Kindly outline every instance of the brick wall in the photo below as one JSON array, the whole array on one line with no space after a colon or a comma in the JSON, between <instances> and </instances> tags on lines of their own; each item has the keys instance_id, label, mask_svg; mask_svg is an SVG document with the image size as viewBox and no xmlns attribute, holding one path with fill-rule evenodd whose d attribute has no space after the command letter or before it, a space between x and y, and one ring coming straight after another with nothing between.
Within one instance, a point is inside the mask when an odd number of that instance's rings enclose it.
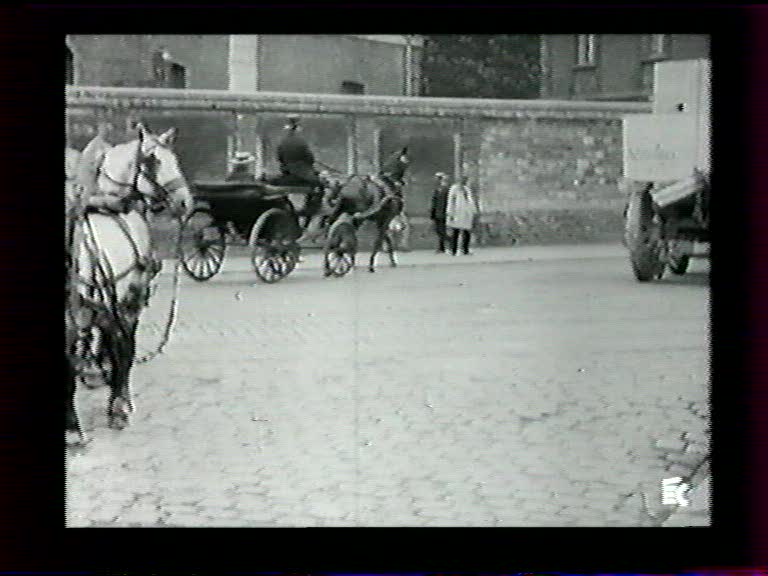
<instances>
[{"instance_id":1,"label":"brick wall","mask_svg":"<svg viewBox=\"0 0 768 576\"><path fill-rule=\"evenodd\" d=\"M621 169L621 120L568 120L548 118L530 118L508 122L486 121L481 134L481 145L479 165L479 187L482 191L484 210L508 212L518 209L566 207L570 209L591 208L615 197Z\"/></svg>"},{"instance_id":2,"label":"brick wall","mask_svg":"<svg viewBox=\"0 0 768 576\"><path fill-rule=\"evenodd\" d=\"M650 99L650 87L643 84L644 69L652 66L653 61L646 52L645 35L637 34L597 34L595 66L586 67L576 67L576 35L570 34L542 35L545 44L544 65L547 75L544 83L543 98L566 99L643 100ZM671 34L666 37L667 47L663 58L677 60L684 59L707 58L709 53L709 36L700 34Z\"/></svg>"},{"instance_id":3,"label":"brick wall","mask_svg":"<svg viewBox=\"0 0 768 576\"><path fill-rule=\"evenodd\" d=\"M75 84L86 86L154 86L152 58L155 52L166 48L174 61L186 67L187 88L227 90L228 86L229 50L229 35L126 35L110 34L106 35L67 35L66 40L74 55Z\"/></svg>"},{"instance_id":4,"label":"brick wall","mask_svg":"<svg viewBox=\"0 0 768 576\"><path fill-rule=\"evenodd\" d=\"M349 36L329 35L262 35L259 59L259 89L266 91L339 94L344 80L364 84L366 94L391 95L402 95L404 88L404 45L376 42Z\"/></svg>"},{"instance_id":5,"label":"brick wall","mask_svg":"<svg viewBox=\"0 0 768 576\"><path fill-rule=\"evenodd\" d=\"M261 154L266 171L275 171L274 149L287 113L300 113L305 136L320 161L345 171L348 167L359 173L371 172L398 147L408 144L412 163L408 173L406 191L408 212L413 218L413 248L432 244L427 217L432 190L432 175L439 170L452 175L464 170L482 202L485 214L480 241L489 244L559 242L619 239L624 198L617 185L621 169L621 115L650 111L648 104L621 103L477 100L304 95L264 93L253 95L220 92L84 88L67 88L67 129L76 147L83 147L97 118L108 117L120 124L129 113L141 112L156 131L174 125L180 128L177 150L189 180L222 178L227 168L227 154L236 148Z\"/></svg>"},{"instance_id":6,"label":"brick wall","mask_svg":"<svg viewBox=\"0 0 768 576\"><path fill-rule=\"evenodd\" d=\"M173 61L185 67L188 88L254 91L272 91L339 94L344 80L364 84L366 94L401 95L405 87L405 45L371 40L345 35L74 35L66 36L66 42L73 54L74 84L83 86L148 87L156 85L153 73L153 54L166 49ZM419 47L413 47L413 76L418 77Z\"/></svg>"}]
</instances>

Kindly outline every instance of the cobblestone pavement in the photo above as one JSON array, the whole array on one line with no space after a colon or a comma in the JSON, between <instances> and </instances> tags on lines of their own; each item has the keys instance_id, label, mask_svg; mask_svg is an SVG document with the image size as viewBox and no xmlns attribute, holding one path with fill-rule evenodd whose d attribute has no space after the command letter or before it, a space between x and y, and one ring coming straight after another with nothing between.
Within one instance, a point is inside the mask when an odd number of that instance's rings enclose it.
<instances>
[{"instance_id":1,"label":"cobblestone pavement","mask_svg":"<svg viewBox=\"0 0 768 576\"><path fill-rule=\"evenodd\" d=\"M523 258L513 262L484 262L479 258L437 255L453 265L383 266L373 275L361 267L343 279L324 279L308 261L278 285L261 285L247 269L222 273L203 285L184 278L178 325L166 353L132 372L137 411L130 427L120 433L106 428L106 388L79 391L81 417L94 440L86 448L67 452L67 526L622 526L675 525L671 507L661 505L661 480L678 475L695 485L709 482L701 471L708 449L708 294L706 261L693 261L690 274L650 284L635 283L621 250L589 259ZM165 274L140 330L139 345L146 350L158 341L170 293L170 278ZM708 524L706 504L691 523Z\"/></svg>"}]
</instances>

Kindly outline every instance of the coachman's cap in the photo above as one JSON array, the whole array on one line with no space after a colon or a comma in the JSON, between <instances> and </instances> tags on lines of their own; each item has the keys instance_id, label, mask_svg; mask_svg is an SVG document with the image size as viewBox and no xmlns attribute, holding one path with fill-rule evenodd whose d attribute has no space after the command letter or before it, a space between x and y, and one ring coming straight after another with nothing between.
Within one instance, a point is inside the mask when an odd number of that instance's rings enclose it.
<instances>
[{"instance_id":1,"label":"coachman's cap","mask_svg":"<svg viewBox=\"0 0 768 576\"><path fill-rule=\"evenodd\" d=\"M285 127L287 129L294 129L298 127L300 119L298 115L292 115L287 117L287 123Z\"/></svg>"}]
</instances>

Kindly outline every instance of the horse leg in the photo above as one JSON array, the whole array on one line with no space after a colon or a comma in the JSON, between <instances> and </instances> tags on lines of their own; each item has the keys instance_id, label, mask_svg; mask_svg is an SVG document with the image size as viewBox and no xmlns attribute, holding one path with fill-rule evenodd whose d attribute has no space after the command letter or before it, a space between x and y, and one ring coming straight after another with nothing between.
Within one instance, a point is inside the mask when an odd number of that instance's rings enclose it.
<instances>
[{"instance_id":1,"label":"horse leg","mask_svg":"<svg viewBox=\"0 0 768 576\"><path fill-rule=\"evenodd\" d=\"M369 272L374 273L375 271L375 260L377 253L381 250L383 242L384 234L384 229L382 225L377 222L377 233L372 250L369 263Z\"/></svg>"},{"instance_id":2,"label":"horse leg","mask_svg":"<svg viewBox=\"0 0 768 576\"><path fill-rule=\"evenodd\" d=\"M65 432L65 444L69 446L83 446L89 442L89 439L83 430L78 417L75 402L76 384L77 378L75 369L72 359L65 353L65 363L66 377L65 388L66 397Z\"/></svg>"},{"instance_id":3,"label":"horse leg","mask_svg":"<svg viewBox=\"0 0 768 576\"><path fill-rule=\"evenodd\" d=\"M396 267L397 265L396 261L394 257L394 241L392 238L392 232L385 231L383 236L387 244L388 249L388 253L390 261L391 267Z\"/></svg>"},{"instance_id":4,"label":"horse leg","mask_svg":"<svg viewBox=\"0 0 768 576\"><path fill-rule=\"evenodd\" d=\"M110 357L112 368L109 380L110 392L107 413L109 427L118 430L125 428L129 423L129 414L135 410L130 394L129 378L135 355L135 336L137 325L137 321L130 321L130 324L125 331L114 330L111 335L110 348L111 352Z\"/></svg>"}]
</instances>

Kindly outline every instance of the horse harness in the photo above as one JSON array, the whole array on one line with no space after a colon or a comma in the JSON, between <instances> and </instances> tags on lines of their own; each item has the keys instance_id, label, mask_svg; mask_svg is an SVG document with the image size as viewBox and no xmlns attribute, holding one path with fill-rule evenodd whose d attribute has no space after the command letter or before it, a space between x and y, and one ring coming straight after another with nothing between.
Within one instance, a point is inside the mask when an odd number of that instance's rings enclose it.
<instances>
[{"instance_id":1,"label":"horse harness","mask_svg":"<svg viewBox=\"0 0 768 576\"><path fill-rule=\"evenodd\" d=\"M111 274L108 278L94 253L95 247L88 247L94 263L104 277L114 285L119 281L135 271L144 275L147 285L161 269L161 263L151 255L142 255L124 218L125 214L136 211L145 216L148 209L151 209L145 196L138 190L138 177L143 176L162 197L161 202L167 199L171 193L184 185L183 178L178 178L163 186L156 180L157 159L153 156L143 156L141 152L141 138L137 148L136 169L133 181L129 183L118 181L107 173L102 167L100 174L116 185L129 188L129 193L123 196L115 194L98 194L92 199L104 199L101 204L87 206L84 212L84 216L91 213L98 213L111 216L127 239L134 256L134 263L125 270L116 275ZM80 295L79 301L93 312L104 312L105 305L94 299L95 291L100 286L96 280L74 273L78 282L88 287L88 296ZM140 300L148 301L149 291L145 289L133 290L129 293L133 296L126 302L117 304L129 307L137 306ZM91 222L86 218L82 218L83 223L87 225L90 240L95 238ZM73 237L71 243L75 244Z\"/></svg>"}]
</instances>

